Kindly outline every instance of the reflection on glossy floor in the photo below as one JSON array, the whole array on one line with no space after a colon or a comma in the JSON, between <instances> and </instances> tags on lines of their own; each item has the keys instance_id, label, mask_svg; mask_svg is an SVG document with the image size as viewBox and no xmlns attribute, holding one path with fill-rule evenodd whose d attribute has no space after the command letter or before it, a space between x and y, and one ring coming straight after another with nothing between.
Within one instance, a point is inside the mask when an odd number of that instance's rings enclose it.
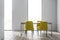
<instances>
[{"instance_id":1,"label":"reflection on glossy floor","mask_svg":"<svg viewBox=\"0 0 60 40\"><path fill-rule=\"evenodd\" d=\"M52 38L49 31L48 34L48 36L46 38L45 32L43 32L39 33L39 37L38 34L38 33L39 32L35 31L34 32L33 38L32 35L30 34L32 34L29 30L27 33L27 37L24 32L20 32L12 31L5 31L4 34L5 32L4 36L4 40L60 40L60 33L53 32ZM22 33L22 34L21 35L21 33Z\"/></svg>"}]
</instances>

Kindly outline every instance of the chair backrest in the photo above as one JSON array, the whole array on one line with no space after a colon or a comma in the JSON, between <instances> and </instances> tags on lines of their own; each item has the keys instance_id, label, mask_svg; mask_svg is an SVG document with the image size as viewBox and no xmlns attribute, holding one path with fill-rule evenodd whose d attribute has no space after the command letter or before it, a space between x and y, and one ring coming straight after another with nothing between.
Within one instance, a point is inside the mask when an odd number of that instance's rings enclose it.
<instances>
[{"instance_id":1,"label":"chair backrest","mask_svg":"<svg viewBox=\"0 0 60 40\"><path fill-rule=\"evenodd\" d=\"M40 30L48 30L48 23L43 21L38 21L37 25L37 29Z\"/></svg>"},{"instance_id":2,"label":"chair backrest","mask_svg":"<svg viewBox=\"0 0 60 40\"><path fill-rule=\"evenodd\" d=\"M34 30L33 23L32 21L27 21L25 25L25 30Z\"/></svg>"}]
</instances>

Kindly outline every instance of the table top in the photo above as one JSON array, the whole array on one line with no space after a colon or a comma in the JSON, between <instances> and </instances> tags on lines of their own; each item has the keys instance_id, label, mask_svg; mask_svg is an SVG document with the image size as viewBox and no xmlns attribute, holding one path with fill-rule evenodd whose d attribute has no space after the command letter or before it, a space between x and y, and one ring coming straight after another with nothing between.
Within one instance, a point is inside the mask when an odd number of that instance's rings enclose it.
<instances>
[{"instance_id":1,"label":"table top","mask_svg":"<svg viewBox=\"0 0 60 40\"><path fill-rule=\"evenodd\" d=\"M25 24L25 22L21 22L21 24ZM53 24L50 22L48 22L48 24ZM37 24L37 22L32 23L35 24Z\"/></svg>"}]
</instances>

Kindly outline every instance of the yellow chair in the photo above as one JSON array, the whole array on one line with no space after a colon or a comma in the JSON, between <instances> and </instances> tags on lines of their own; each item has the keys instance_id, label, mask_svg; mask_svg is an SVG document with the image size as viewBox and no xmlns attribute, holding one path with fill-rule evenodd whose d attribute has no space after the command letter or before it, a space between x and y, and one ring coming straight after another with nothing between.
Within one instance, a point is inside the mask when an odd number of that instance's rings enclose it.
<instances>
[{"instance_id":1,"label":"yellow chair","mask_svg":"<svg viewBox=\"0 0 60 40\"><path fill-rule=\"evenodd\" d=\"M34 31L33 22L32 21L28 21L25 23L25 27L24 28L26 36L27 36L27 31L32 31L32 37L33 35L33 29Z\"/></svg>"},{"instance_id":2,"label":"yellow chair","mask_svg":"<svg viewBox=\"0 0 60 40\"><path fill-rule=\"evenodd\" d=\"M38 21L37 26L37 30L44 31L46 31L46 36L47 36L48 24L47 22L42 21Z\"/></svg>"}]
</instances>

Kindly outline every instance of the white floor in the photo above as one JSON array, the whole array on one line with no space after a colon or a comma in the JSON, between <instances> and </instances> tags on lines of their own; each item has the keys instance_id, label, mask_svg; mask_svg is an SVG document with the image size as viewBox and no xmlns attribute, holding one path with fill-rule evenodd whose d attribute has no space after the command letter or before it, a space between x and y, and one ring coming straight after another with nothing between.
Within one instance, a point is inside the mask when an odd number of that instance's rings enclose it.
<instances>
[{"instance_id":1,"label":"white floor","mask_svg":"<svg viewBox=\"0 0 60 40\"><path fill-rule=\"evenodd\" d=\"M50 32L48 32L48 36L46 38L45 31L43 33L43 30L40 34L39 32L39 36L37 31L34 31L34 34L32 38L32 32L28 31L27 33L27 37L24 32L11 31L5 31L4 34L4 40L60 40L60 33L55 32L54 31L52 36L51 37ZM21 33L22 33L22 34L21 35Z\"/></svg>"}]
</instances>

